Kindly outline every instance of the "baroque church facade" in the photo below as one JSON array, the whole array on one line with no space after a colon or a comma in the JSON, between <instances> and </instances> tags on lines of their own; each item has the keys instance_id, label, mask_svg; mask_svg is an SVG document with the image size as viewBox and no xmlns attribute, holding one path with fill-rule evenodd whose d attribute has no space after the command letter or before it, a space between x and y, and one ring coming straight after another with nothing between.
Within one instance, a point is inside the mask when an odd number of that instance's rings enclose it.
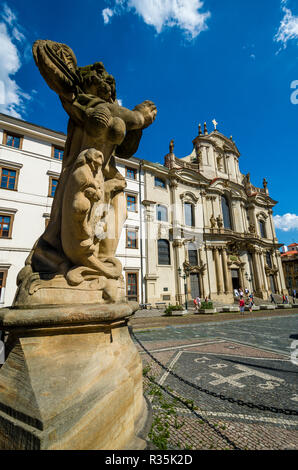
<instances>
[{"instance_id":1,"label":"baroque church facade","mask_svg":"<svg viewBox=\"0 0 298 470\"><path fill-rule=\"evenodd\" d=\"M145 207L146 239L146 300L151 303L162 301L184 303L185 299L189 301L198 295L202 298L207 298L227 304L233 303L235 289L247 289L257 297L266 300L273 294L287 293L284 279L278 242L275 231L273 219L273 208L277 202L270 197L266 180L263 181L263 188L257 188L251 183L249 174L242 175L239 168L240 153L232 138L227 138L217 130L208 133L206 123L203 131L199 125L199 135L193 140L193 153L183 158L177 158L174 153L174 141L170 142L170 151L165 157L164 166L145 162L145 199L142 203Z\"/></svg>"}]
</instances>

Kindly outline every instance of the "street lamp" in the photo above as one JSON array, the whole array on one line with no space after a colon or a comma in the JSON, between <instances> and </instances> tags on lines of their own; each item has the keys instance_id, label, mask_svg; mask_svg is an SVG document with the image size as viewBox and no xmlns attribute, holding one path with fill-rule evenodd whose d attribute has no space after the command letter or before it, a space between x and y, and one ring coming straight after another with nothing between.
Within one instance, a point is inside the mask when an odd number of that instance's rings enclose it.
<instances>
[{"instance_id":1,"label":"street lamp","mask_svg":"<svg viewBox=\"0 0 298 470\"><path fill-rule=\"evenodd\" d=\"M184 279L184 283L185 299L185 310L188 310L187 293L187 284L186 280L189 275L190 271L190 270L188 267L184 267L184 268L183 272L182 270L179 266L178 271L178 276Z\"/></svg>"}]
</instances>

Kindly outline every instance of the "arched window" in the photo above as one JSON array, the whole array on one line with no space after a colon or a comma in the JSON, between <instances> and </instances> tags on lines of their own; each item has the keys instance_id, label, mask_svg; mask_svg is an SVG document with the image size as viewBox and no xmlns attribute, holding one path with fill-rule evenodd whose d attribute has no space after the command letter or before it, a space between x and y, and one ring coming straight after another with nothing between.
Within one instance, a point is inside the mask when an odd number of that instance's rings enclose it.
<instances>
[{"instance_id":1,"label":"arched window","mask_svg":"<svg viewBox=\"0 0 298 470\"><path fill-rule=\"evenodd\" d=\"M265 221L263 220L259 220L259 222L260 236L263 238L267 238L266 235Z\"/></svg>"},{"instance_id":2,"label":"arched window","mask_svg":"<svg viewBox=\"0 0 298 470\"><path fill-rule=\"evenodd\" d=\"M196 245L192 243L189 243L188 246L188 254L189 262L191 266L198 266L198 254Z\"/></svg>"},{"instance_id":3,"label":"arched window","mask_svg":"<svg viewBox=\"0 0 298 470\"><path fill-rule=\"evenodd\" d=\"M222 196L221 201L223 217L224 228L230 229L232 228L231 224L231 220L229 203L226 197L224 196Z\"/></svg>"},{"instance_id":4,"label":"arched window","mask_svg":"<svg viewBox=\"0 0 298 470\"><path fill-rule=\"evenodd\" d=\"M266 252L266 262L268 266L268 267L272 269L272 260L270 252Z\"/></svg>"},{"instance_id":5,"label":"arched window","mask_svg":"<svg viewBox=\"0 0 298 470\"><path fill-rule=\"evenodd\" d=\"M196 226L195 225L194 208L193 204L189 203L184 203L185 221L185 225L192 227Z\"/></svg>"},{"instance_id":6,"label":"arched window","mask_svg":"<svg viewBox=\"0 0 298 470\"><path fill-rule=\"evenodd\" d=\"M157 205L156 210L156 216L158 221L162 221L167 222L168 220L168 214L167 207L166 207L162 205Z\"/></svg>"},{"instance_id":7,"label":"arched window","mask_svg":"<svg viewBox=\"0 0 298 470\"><path fill-rule=\"evenodd\" d=\"M160 239L159 241L158 239L158 264L161 265L169 265L171 264L170 259L170 246L169 241L164 239Z\"/></svg>"}]
</instances>

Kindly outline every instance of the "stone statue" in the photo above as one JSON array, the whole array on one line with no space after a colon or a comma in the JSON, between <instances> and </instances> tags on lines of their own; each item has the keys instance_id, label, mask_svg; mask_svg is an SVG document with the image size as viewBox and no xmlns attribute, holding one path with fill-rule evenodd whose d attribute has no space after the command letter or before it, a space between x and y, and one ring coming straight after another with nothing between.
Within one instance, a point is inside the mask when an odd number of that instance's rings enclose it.
<instances>
[{"instance_id":1,"label":"stone statue","mask_svg":"<svg viewBox=\"0 0 298 470\"><path fill-rule=\"evenodd\" d=\"M174 153L174 141L173 138L170 142L169 147L169 153L172 154Z\"/></svg>"},{"instance_id":2,"label":"stone statue","mask_svg":"<svg viewBox=\"0 0 298 470\"><path fill-rule=\"evenodd\" d=\"M253 234L254 236L256 233L256 228L254 224L252 222L249 226L249 233Z\"/></svg>"},{"instance_id":3,"label":"stone statue","mask_svg":"<svg viewBox=\"0 0 298 470\"><path fill-rule=\"evenodd\" d=\"M221 229L223 226L223 219L221 215L219 215L216 220L217 220L218 229Z\"/></svg>"},{"instance_id":4,"label":"stone statue","mask_svg":"<svg viewBox=\"0 0 298 470\"><path fill-rule=\"evenodd\" d=\"M216 226L216 220L213 214L212 215L210 219L211 228L214 229Z\"/></svg>"},{"instance_id":5,"label":"stone statue","mask_svg":"<svg viewBox=\"0 0 298 470\"><path fill-rule=\"evenodd\" d=\"M74 52L66 45L47 40L37 40L33 46L33 56L41 74L47 83L59 96L63 107L69 116L68 131L61 174L55 194L49 223L43 235L38 239L17 279L18 289L13 307L30 307L34 305L48 305L86 303L105 303L124 302L124 283L121 263L115 256L123 224L126 218L126 205L123 191L126 185L125 179L116 169L113 156L129 158L136 152L144 129L153 124L157 111L153 102L145 101L135 107L132 111L120 106L116 99L116 88L114 78L106 72L104 66L100 61L85 67L78 67Z\"/></svg>"}]
</instances>

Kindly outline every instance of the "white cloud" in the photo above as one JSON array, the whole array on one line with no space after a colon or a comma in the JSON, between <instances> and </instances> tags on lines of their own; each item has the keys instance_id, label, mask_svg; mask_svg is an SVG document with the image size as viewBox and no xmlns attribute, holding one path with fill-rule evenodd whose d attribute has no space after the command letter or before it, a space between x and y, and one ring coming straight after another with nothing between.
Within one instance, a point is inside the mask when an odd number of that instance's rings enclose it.
<instances>
[{"instance_id":1,"label":"white cloud","mask_svg":"<svg viewBox=\"0 0 298 470\"><path fill-rule=\"evenodd\" d=\"M165 27L177 27L184 31L186 35L189 39L193 39L203 31L208 29L207 23L207 19L211 16L210 12L201 12L205 2L199 0L114 0L114 5L113 10L108 8L102 11L103 17L106 24L110 21L110 19L114 14L119 15L127 11L132 10L142 18L145 23L154 27L159 34Z\"/></svg>"},{"instance_id":2,"label":"white cloud","mask_svg":"<svg viewBox=\"0 0 298 470\"><path fill-rule=\"evenodd\" d=\"M114 11L109 8L105 8L102 12L103 17L105 25L109 23L111 18L114 14Z\"/></svg>"},{"instance_id":3,"label":"white cloud","mask_svg":"<svg viewBox=\"0 0 298 470\"><path fill-rule=\"evenodd\" d=\"M298 16L294 16L291 10L287 6L288 0L282 0L281 4L282 6L282 11L284 12L284 16L281 21L278 31L274 37L274 40L281 43L284 48L286 47L289 40L298 39Z\"/></svg>"},{"instance_id":4,"label":"white cloud","mask_svg":"<svg viewBox=\"0 0 298 470\"><path fill-rule=\"evenodd\" d=\"M279 215L274 216L274 220L276 228L281 230L285 232L287 232L291 230L298 230L298 215L288 213L281 216Z\"/></svg>"},{"instance_id":5,"label":"white cloud","mask_svg":"<svg viewBox=\"0 0 298 470\"><path fill-rule=\"evenodd\" d=\"M17 23L17 15L9 8L7 4L4 4L2 14L1 13L2 20L0 23L0 112L21 118L25 110L25 104L30 98L29 94L24 93L12 77L18 72L21 67L20 53L14 41L21 43L25 43L26 40L24 34L20 31L21 27Z\"/></svg>"}]
</instances>

